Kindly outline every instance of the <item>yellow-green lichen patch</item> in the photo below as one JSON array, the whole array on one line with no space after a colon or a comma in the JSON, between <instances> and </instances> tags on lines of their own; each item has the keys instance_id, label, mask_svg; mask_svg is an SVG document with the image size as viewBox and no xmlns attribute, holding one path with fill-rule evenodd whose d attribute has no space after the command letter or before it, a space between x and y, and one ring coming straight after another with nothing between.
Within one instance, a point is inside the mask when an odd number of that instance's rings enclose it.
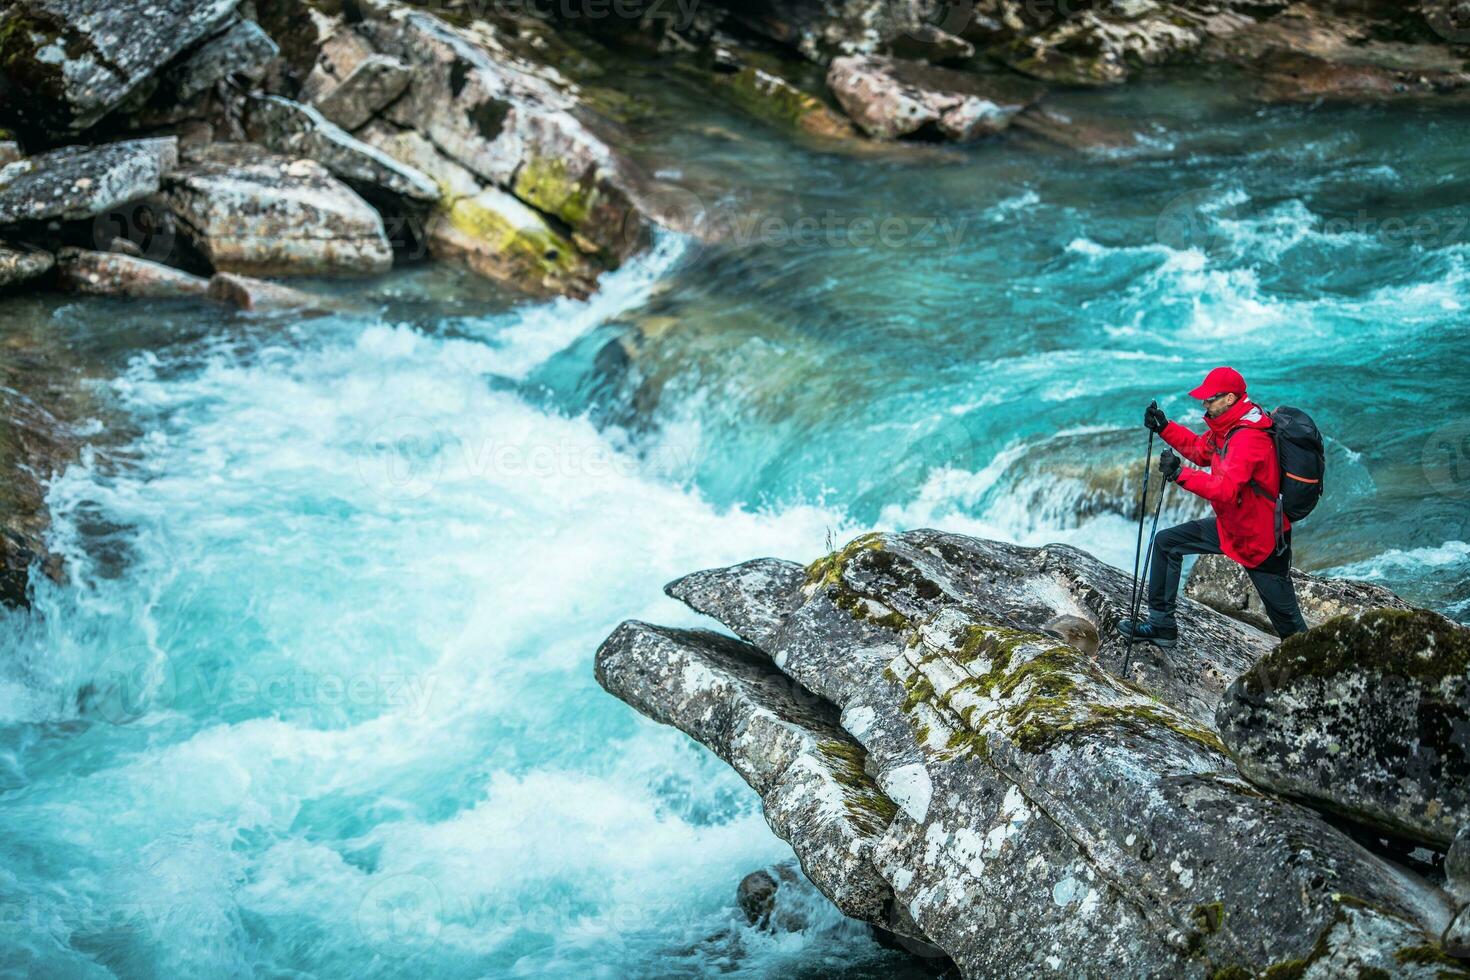
<instances>
[{"instance_id":1,"label":"yellow-green lichen patch","mask_svg":"<svg viewBox=\"0 0 1470 980\"><path fill-rule=\"evenodd\" d=\"M884 831L896 815L897 807L880 789L866 771L866 752L856 744L832 740L818 743L818 751L828 765L829 770L842 788L844 803L849 819L860 832L868 836L876 836Z\"/></svg>"},{"instance_id":2,"label":"yellow-green lichen patch","mask_svg":"<svg viewBox=\"0 0 1470 980\"><path fill-rule=\"evenodd\" d=\"M518 198L545 213L553 215L575 229L583 225L591 215L601 197L595 185L569 173L565 161L559 158L543 157L531 157L524 162L516 172L512 190Z\"/></svg>"},{"instance_id":3,"label":"yellow-green lichen patch","mask_svg":"<svg viewBox=\"0 0 1470 980\"><path fill-rule=\"evenodd\" d=\"M1210 935L1219 931L1225 919L1225 912L1222 902L1216 902L1198 905L1192 910L1190 918L1195 927L1196 931L1203 935Z\"/></svg>"},{"instance_id":4,"label":"yellow-green lichen patch","mask_svg":"<svg viewBox=\"0 0 1470 980\"><path fill-rule=\"evenodd\" d=\"M845 567L855 556L864 551L879 551L884 549L884 543L881 533L871 532L860 536L838 551L825 556L807 566L804 586L808 588L837 584Z\"/></svg>"},{"instance_id":5,"label":"yellow-green lichen patch","mask_svg":"<svg viewBox=\"0 0 1470 980\"><path fill-rule=\"evenodd\" d=\"M496 192L457 199L448 210L447 218L456 231L484 245L492 253L505 256L517 265L527 267L553 279L573 278L584 273L581 259L574 247L518 202Z\"/></svg>"}]
</instances>

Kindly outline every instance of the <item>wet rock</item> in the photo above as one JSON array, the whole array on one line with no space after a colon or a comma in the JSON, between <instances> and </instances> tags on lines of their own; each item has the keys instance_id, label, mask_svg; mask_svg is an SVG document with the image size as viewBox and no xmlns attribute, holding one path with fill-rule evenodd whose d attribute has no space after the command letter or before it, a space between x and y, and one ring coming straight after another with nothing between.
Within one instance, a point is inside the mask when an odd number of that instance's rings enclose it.
<instances>
[{"instance_id":1,"label":"wet rock","mask_svg":"<svg viewBox=\"0 0 1470 980\"><path fill-rule=\"evenodd\" d=\"M64 248L57 255L58 282L63 289L84 294L144 298L165 298L185 296L205 296L208 290L208 281L161 264L130 255L113 252L99 252L74 248Z\"/></svg>"},{"instance_id":2,"label":"wet rock","mask_svg":"<svg viewBox=\"0 0 1470 980\"><path fill-rule=\"evenodd\" d=\"M1108 151L1127 150L1137 147L1140 143L1138 128L1132 122L1085 115L1074 110L1042 105L1035 105L1018 114L1012 121L1012 129L1054 145L1077 151Z\"/></svg>"},{"instance_id":3,"label":"wet rock","mask_svg":"<svg viewBox=\"0 0 1470 980\"><path fill-rule=\"evenodd\" d=\"M0 140L0 168L23 159L25 155L19 143L13 140Z\"/></svg>"},{"instance_id":4,"label":"wet rock","mask_svg":"<svg viewBox=\"0 0 1470 980\"><path fill-rule=\"evenodd\" d=\"M220 34L204 43L180 65L171 71L170 76L177 99L184 101L193 99L227 78L238 77L253 82L262 78L268 65L279 54L279 47L254 21L242 20L235 22Z\"/></svg>"},{"instance_id":5,"label":"wet rock","mask_svg":"<svg viewBox=\"0 0 1470 980\"><path fill-rule=\"evenodd\" d=\"M1016 114L1042 97L1041 87L1012 77L975 75L892 58L851 56L834 59L828 74L828 84L845 110L868 135L881 139L913 137L966 141L1004 130Z\"/></svg>"},{"instance_id":6,"label":"wet rock","mask_svg":"<svg viewBox=\"0 0 1470 980\"><path fill-rule=\"evenodd\" d=\"M874 840L893 817L893 805L864 772L862 749L839 728L834 708L794 684L752 646L706 631L670 630L632 621L622 624L596 651L597 680L608 690L656 719L676 726L720 755L761 795L768 823L776 834L791 842L806 873L845 914L869 921L884 921L892 892L868 860Z\"/></svg>"},{"instance_id":7,"label":"wet rock","mask_svg":"<svg viewBox=\"0 0 1470 980\"><path fill-rule=\"evenodd\" d=\"M1334 977L1372 970L1427 977L1440 967L1398 958L1402 950L1434 946L1454 913L1443 892L1373 856L1308 808L1263 794L1244 780L1201 714L1216 688L1203 663L1246 667L1267 648L1260 633L1187 600L1181 606L1188 634L1172 670L1141 674L1137 686L1113 677L1121 650L1110 634L1127 601L1128 578L1071 548L1028 549L929 531L865 536L810 566L794 597L777 589L739 587L750 568L729 569L735 622L745 626L760 595L772 594L759 621L774 684L781 675L840 710L840 730L863 748L863 772L896 809L861 850L926 939L950 955L965 975L1249 975L1314 968ZM682 692L729 688L726 665L706 659L698 671L670 651L645 645L635 658L598 657L598 680L646 714L677 725L729 760L731 742L709 705ZM1036 629L1065 615L1105 627L1095 658ZM828 827L819 823L787 835L811 879L826 893L832 876L820 876ZM720 573L710 570L692 596L713 595ZM760 736L747 732L738 752L759 754Z\"/></svg>"},{"instance_id":8,"label":"wet rock","mask_svg":"<svg viewBox=\"0 0 1470 980\"><path fill-rule=\"evenodd\" d=\"M220 143L188 151L182 164L167 180L167 197L181 234L215 270L258 276L361 275L382 273L392 266L392 253L378 213L316 161L279 156L247 144Z\"/></svg>"},{"instance_id":9,"label":"wet rock","mask_svg":"<svg viewBox=\"0 0 1470 980\"><path fill-rule=\"evenodd\" d=\"M971 16L971 4L939 0L853 0L838 4L812 0L752 0L729 6L730 16L750 31L793 48L812 61L825 64L835 56L887 52L921 53L939 60L948 57L963 57L964 41L956 36L964 31Z\"/></svg>"},{"instance_id":10,"label":"wet rock","mask_svg":"<svg viewBox=\"0 0 1470 980\"><path fill-rule=\"evenodd\" d=\"M1470 631L1428 611L1373 610L1338 618L1288 640L1232 685L1216 716L1220 732L1245 775L1258 785L1302 799L1383 831L1444 850L1470 819Z\"/></svg>"},{"instance_id":11,"label":"wet rock","mask_svg":"<svg viewBox=\"0 0 1470 980\"><path fill-rule=\"evenodd\" d=\"M0 241L0 289L4 289L36 279L50 271L55 263L54 255L46 251L23 245L12 244Z\"/></svg>"},{"instance_id":12,"label":"wet rock","mask_svg":"<svg viewBox=\"0 0 1470 980\"><path fill-rule=\"evenodd\" d=\"M1206 555L1199 558L1190 573L1185 590L1186 595L1227 615L1269 632L1273 630L1256 591L1243 567L1223 555ZM1341 615L1375 608L1408 609L1409 605L1387 589L1367 582L1319 577L1293 569L1291 575L1304 618L1310 628Z\"/></svg>"},{"instance_id":13,"label":"wet rock","mask_svg":"<svg viewBox=\"0 0 1470 980\"><path fill-rule=\"evenodd\" d=\"M413 201L432 203L440 199L440 189L434 180L422 172L357 139L327 119L317 110L278 96L267 96L249 99L245 131L256 142L287 156L315 160L361 193L393 195Z\"/></svg>"},{"instance_id":14,"label":"wet rock","mask_svg":"<svg viewBox=\"0 0 1470 980\"><path fill-rule=\"evenodd\" d=\"M85 0L14 0L0 14L0 71L9 90L2 112L21 125L40 129L82 131L98 121L177 55L222 28L232 16L238 0L113 0L104 4Z\"/></svg>"},{"instance_id":15,"label":"wet rock","mask_svg":"<svg viewBox=\"0 0 1470 980\"><path fill-rule=\"evenodd\" d=\"M314 103L326 118L349 130L360 127L397 98L409 85L412 75L408 67L396 58L370 53L360 61L340 80L315 98Z\"/></svg>"},{"instance_id":16,"label":"wet rock","mask_svg":"<svg viewBox=\"0 0 1470 980\"><path fill-rule=\"evenodd\" d=\"M162 175L175 166L177 158L177 141L171 137L125 141L98 146L69 146L8 164L0 172L0 225L53 219L80 220L94 217L121 205L159 191Z\"/></svg>"},{"instance_id":17,"label":"wet rock","mask_svg":"<svg viewBox=\"0 0 1470 980\"><path fill-rule=\"evenodd\" d=\"M218 272L207 283L207 294L211 299L249 311L296 309L312 309L321 306L321 300L311 294L275 283L225 272Z\"/></svg>"},{"instance_id":18,"label":"wet rock","mask_svg":"<svg viewBox=\"0 0 1470 980\"><path fill-rule=\"evenodd\" d=\"M775 878L770 872L763 870L748 874L740 883L737 889L737 903L751 925L761 925L769 923L774 906L778 884Z\"/></svg>"}]
</instances>

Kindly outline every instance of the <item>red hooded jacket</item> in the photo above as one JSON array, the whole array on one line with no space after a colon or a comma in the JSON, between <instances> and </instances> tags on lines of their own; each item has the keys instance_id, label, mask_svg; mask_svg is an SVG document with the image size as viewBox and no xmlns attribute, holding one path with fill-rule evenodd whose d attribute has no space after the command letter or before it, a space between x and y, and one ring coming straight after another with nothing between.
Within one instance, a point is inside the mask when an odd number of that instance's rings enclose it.
<instances>
[{"instance_id":1,"label":"red hooded jacket","mask_svg":"<svg viewBox=\"0 0 1470 980\"><path fill-rule=\"evenodd\" d=\"M1273 440L1265 430L1272 424L1268 416L1244 397L1218 418L1205 417L1209 431L1201 437L1182 425L1170 421L1161 434L1164 441L1192 463L1209 467L1209 472L1184 466L1178 479L1179 486L1210 501L1216 515L1217 527L1223 552L1238 563L1253 568L1265 561L1275 550L1275 497L1279 490L1279 466ZM1272 496L1270 500L1249 485L1253 480ZM1224 453L1219 452L1231 430L1240 430L1231 438ZM1283 517L1283 531L1290 527Z\"/></svg>"}]
</instances>

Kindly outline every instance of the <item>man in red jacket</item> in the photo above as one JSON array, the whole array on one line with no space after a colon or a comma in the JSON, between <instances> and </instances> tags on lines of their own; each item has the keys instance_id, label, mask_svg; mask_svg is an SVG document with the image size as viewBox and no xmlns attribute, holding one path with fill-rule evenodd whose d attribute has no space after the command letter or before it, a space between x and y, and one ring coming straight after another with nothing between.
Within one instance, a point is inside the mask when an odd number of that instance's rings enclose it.
<instances>
[{"instance_id":1,"label":"man in red jacket","mask_svg":"<svg viewBox=\"0 0 1470 980\"><path fill-rule=\"evenodd\" d=\"M1289 574L1291 564L1290 525L1283 516L1279 548L1275 521L1280 472L1268 415L1247 399L1245 379L1231 367L1216 367L1190 395L1203 401L1207 434L1200 436L1167 418L1154 402L1145 411L1145 426L1160 435L1171 448L1162 452L1159 465L1163 478L1209 501L1216 517L1187 522L1158 533L1153 540L1148 596L1148 621L1120 623L1120 631L1167 649L1177 642L1175 611L1183 555L1223 553L1246 568L1277 634L1283 638L1306 629ZM1174 450L1190 461L1210 472L1182 465Z\"/></svg>"}]
</instances>

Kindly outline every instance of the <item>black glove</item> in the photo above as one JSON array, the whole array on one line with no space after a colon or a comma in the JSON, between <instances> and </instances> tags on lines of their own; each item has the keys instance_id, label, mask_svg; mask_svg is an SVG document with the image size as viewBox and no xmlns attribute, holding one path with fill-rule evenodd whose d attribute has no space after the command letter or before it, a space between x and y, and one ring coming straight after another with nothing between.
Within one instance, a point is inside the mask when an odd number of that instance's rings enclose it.
<instances>
[{"instance_id":1,"label":"black glove","mask_svg":"<svg viewBox=\"0 0 1470 980\"><path fill-rule=\"evenodd\" d=\"M1168 424L1168 420L1165 414L1157 405L1156 401L1152 401L1145 411L1144 424L1146 428L1156 433L1161 433Z\"/></svg>"},{"instance_id":2,"label":"black glove","mask_svg":"<svg viewBox=\"0 0 1470 980\"><path fill-rule=\"evenodd\" d=\"M1161 452L1159 459L1159 467L1162 478L1166 481L1171 483L1177 481L1182 468L1182 463L1179 456L1171 449L1166 449Z\"/></svg>"}]
</instances>

